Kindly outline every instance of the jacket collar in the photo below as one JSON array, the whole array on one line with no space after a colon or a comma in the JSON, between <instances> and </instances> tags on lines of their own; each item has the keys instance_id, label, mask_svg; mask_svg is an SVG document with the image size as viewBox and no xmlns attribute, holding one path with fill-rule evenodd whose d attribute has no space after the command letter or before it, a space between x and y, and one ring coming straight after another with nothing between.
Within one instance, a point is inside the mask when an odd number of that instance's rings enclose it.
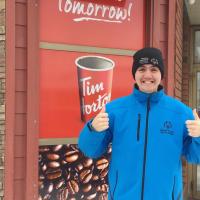
<instances>
[{"instance_id":1,"label":"jacket collar","mask_svg":"<svg viewBox=\"0 0 200 200\"><path fill-rule=\"evenodd\" d=\"M138 101L142 103L142 102L146 102L149 97L150 99L150 101L153 102L157 102L161 99L164 94L164 91L163 86L159 85L158 90L157 92L149 93L145 93L139 90L138 86L137 85L136 83L134 86L133 93L133 95Z\"/></svg>"}]
</instances>

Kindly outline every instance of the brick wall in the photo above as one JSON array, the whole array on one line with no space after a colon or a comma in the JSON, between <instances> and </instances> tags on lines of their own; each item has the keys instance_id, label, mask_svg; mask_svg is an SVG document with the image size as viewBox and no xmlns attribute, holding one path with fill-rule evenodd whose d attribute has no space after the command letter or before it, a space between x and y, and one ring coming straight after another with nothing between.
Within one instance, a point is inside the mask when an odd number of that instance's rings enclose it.
<instances>
[{"instance_id":1,"label":"brick wall","mask_svg":"<svg viewBox=\"0 0 200 200\"><path fill-rule=\"evenodd\" d=\"M183 58L182 77L182 102L183 102L188 105L189 105L189 88L190 70L190 33L191 35L190 28L190 24L188 15L186 9L185 5L184 7L183 24ZM185 167L184 168L183 173L185 188L185 193L189 192L190 192L190 178L188 177L192 176L188 174L188 172L191 173L191 171L189 171L189 165L188 165L185 160L183 163ZM187 197L188 195L189 197L190 193L188 193Z\"/></svg>"},{"instance_id":2,"label":"brick wall","mask_svg":"<svg viewBox=\"0 0 200 200\"><path fill-rule=\"evenodd\" d=\"M3 192L4 184L4 146L5 128L5 0L0 0L0 200L2 200L4 195L4 190Z\"/></svg>"},{"instance_id":3,"label":"brick wall","mask_svg":"<svg viewBox=\"0 0 200 200\"><path fill-rule=\"evenodd\" d=\"M189 22L188 17L185 11L184 10L184 5L183 0L177 0L176 3L176 15L175 28L176 26L175 35L175 97L180 100L186 104L189 104L189 52L190 48L189 47L190 42L189 37ZM184 192L184 196L187 200L188 194L188 189L189 185L188 176L188 165L185 159L182 160L183 168L183 176Z\"/></svg>"},{"instance_id":4,"label":"brick wall","mask_svg":"<svg viewBox=\"0 0 200 200\"><path fill-rule=\"evenodd\" d=\"M167 54L168 37L166 29L167 31L168 27L168 2L163 0L164 1L160 1L160 8L159 6L160 12L159 11L160 16L159 23L160 28L159 33L159 47L161 50L163 55L164 61L165 66L166 66ZM165 82L164 85L166 84Z\"/></svg>"},{"instance_id":5,"label":"brick wall","mask_svg":"<svg viewBox=\"0 0 200 200\"><path fill-rule=\"evenodd\" d=\"M188 15L186 11L186 7L184 7L184 12L183 31L184 29L183 36L183 66L182 83L182 100L185 104L189 105L189 90L190 68L190 24Z\"/></svg>"},{"instance_id":6,"label":"brick wall","mask_svg":"<svg viewBox=\"0 0 200 200\"><path fill-rule=\"evenodd\" d=\"M182 43L183 39L183 1L181 0L177 0L176 3L176 11L175 28L176 26L175 35L175 97L181 100L182 94L182 63L183 45Z\"/></svg>"}]
</instances>

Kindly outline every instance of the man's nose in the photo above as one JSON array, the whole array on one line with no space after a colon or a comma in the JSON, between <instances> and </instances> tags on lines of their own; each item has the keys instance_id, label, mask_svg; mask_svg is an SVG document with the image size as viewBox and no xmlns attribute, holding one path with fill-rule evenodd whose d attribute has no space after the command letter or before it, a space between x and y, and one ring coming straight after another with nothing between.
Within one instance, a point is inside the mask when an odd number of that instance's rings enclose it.
<instances>
[{"instance_id":1,"label":"man's nose","mask_svg":"<svg viewBox=\"0 0 200 200\"><path fill-rule=\"evenodd\" d=\"M144 74L145 77L151 77L152 75L152 74L151 70L146 70Z\"/></svg>"}]
</instances>

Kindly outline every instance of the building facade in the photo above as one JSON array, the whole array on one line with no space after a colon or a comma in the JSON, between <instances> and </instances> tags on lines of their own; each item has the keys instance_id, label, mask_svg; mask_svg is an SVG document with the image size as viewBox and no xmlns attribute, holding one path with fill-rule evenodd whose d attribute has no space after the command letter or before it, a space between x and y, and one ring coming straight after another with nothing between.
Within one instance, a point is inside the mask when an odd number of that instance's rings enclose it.
<instances>
[{"instance_id":1,"label":"building facade","mask_svg":"<svg viewBox=\"0 0 200 200\"><path fill-rule=\"evenodd\" d=\"M40 166L38 164L38 156L39 146L46 144L39 138L40 116L40 73L40 51L49 51L54 50L49 46L45 46L39 35L40 31L39 27L40 21L42 0L14 0L0 0L0 104L0 168L0 175L1 179L0 186L0 198L7 200L31 200L38 199L40 181L38 174ZM144 2L145 8L145 32L143 33L145 38L144 46L152 46L160 48L163 52L165 65L167 69L164 84L168 94L182 101L193 108L195 104L191 97L195 95L193 88L194 82L196 79L191 76L191 70L193 50L193 32L199 28L194 29L190 21L188 14L188 2L181 0L148 0ZM197 188L197 167L190 166L183 160L184 193L185 199L193 198L200 199L199 192ZM65 47L67 52L83 52L102 53L106 55L116 56L130 56L133 51L114 51L118 48L95 48L91 45L71 44ZM192 175L196 173L196 178ZM63 3L65 1L58 1Z\"/></svg>"}]
</instances>

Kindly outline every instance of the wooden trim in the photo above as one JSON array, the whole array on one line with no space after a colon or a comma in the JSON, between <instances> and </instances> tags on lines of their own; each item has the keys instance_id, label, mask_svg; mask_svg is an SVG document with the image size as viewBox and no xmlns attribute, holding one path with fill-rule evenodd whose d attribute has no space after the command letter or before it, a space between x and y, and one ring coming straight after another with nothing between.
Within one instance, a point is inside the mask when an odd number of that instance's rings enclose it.
<instances>
[{"instance_id":1,"label":"wooden trim","mask_svg":"<svg viewBox=\"0 0 200 200\"><path fill-rule=\"evenodd\" d=\"M14 198L14 143L14 131L15 123L14 125L15 119L15 1L11 0L6 0L6 123L5 148L5 181L4 196L5 200L13 200Z\"/></svg>"},{"instance_id":2,"label":"wooden trim","mask_svg":"<svg viewBox=\"0 0 200 200\"><path fill-rule=\"evenodd\" d=\"M135 52L136 51L130 50L122 49L106 48L90 46L76 45L64 44L60 43L44 42L40 42L40 45L39 45L41 49L55 50L62 51L82 52L91 53L109 54L112 55L130 56L132 56Z\"/></svg>"},{"instance_id":3,"label":"wooden trim","mask_svg":"<svg viewBox=\"0 0 200 200\"><path fill-rule=\"evenodd\" d=\"M146 46L152 46L153 36L153 24L154 14L153 10L154 0L147 0L146 3L146 9L147 7L146 14Z\"/></svg>"},{"instance_id":4,"label":"wooden trim","mask_svg":"<svg viewBox=\"0 0 200 200\"><path fill-rule=\"evenodd\" d=\"M46 139L39 139L39 145L43 146L44 145L52 145L67 144L77 144L78 142L78 138L50 138Z\"/></svg>"},{"instance_id":5,"label":"wooden trim","mask_svg":"<svg viewBox=\"0 0 200 200\"><path fill-rule=\"evenodd\" d=\"M151 24L152 22L151 32L152 36L151 37L151 46L158 48L159 48L160 40L160 0L152 0L152 20Z\"/></svg>"},{"instance_id":6,"label":"wooden trim","mask_svg":"<svg viewBox=\"0 0 200 200\"><path fill-rule=\"evenodd\" d=\"M147 27L147 39L148 39L146 44L151 47L154 47L159 48L160 38L160 0L149 0L148 2L147 0L148 12L148 16L146 17L150 17L149 18L147 22L150 24Z\"/></svg>"},{"instance_id":7,"label":"wooden trim","mask_svg":"<svg viewBox=\"0 0 200 200\"><path fill-rule=\"evenodd\" d=\"M28 10L27 11L28 15L27 24L27 78L27 141L26 164L26 187L25 200L34 200L38 199L38 143L39 127L38 129L39 121L38 113L39 105L39 61L38 63L39 55L38 57L39 49L39 45L38 32L39 34L38 25L38 4L37 0L27 1L27 6Z\"/></svg>"},{"instance_id":8,"label":"wooden trim","mask_svg":"<svg viewBox=\"0 0 200 200\"><path fill-rule=\"evenodd\" d=\"M200 72L200 64L194 64L194 54L195 36L195 31L199 31L200 30L200 26L199 26L196 25L191 27L190 44L191 42L190 49L190 76L191 80L189 86L190 84L189 91L190 91L189 96L189 103L190 107L195 108L197 104L197 99L195 93L196 95L197 87L197 72ZM189 169L189 183L193 185L192 191L190 187L190 197L197 199L200 197L200 192L198 191L197 190L197 166L195 165L191 165Z\"/></svg>"},{"instance_id":9,"label":"wooden trim","mask_svg":"<svg viewBox=\"0 0 200 200\"><path fill-rule=\"evenodd\" d=\"M192 71L193 75L192 77L193 87L193 91L192 95L193 99L193 103L192 108L197 108L197 86L198 88L197 81L197 73L200 72L200 64L193 64L192 67L193 68ZM192 197L195 199L199 199L200 197L200 192L198 191L197 190L197 165L193 164L192 167L192 182L193 186L192 191ZM194 50L194 45L193 48Z\"/></svg>"},{"instance_id":10,"label":"wooden trim","mask_svg":"<svg viewBox=\"0 0 200 200\"><path fill-rule=\"evenodd\" d=\"M193 99L194 94L193 96L194 90L194 81L195 73L193 71L194 68L193 67L194 63L193 65L194 59L194 44L195 30L197 30L193 27L191 27L190 38L190 45L191 43L190 48L190 75L191 81L189 81L189 106L192 107L196 104L194 103L196 103L194 97Z\"/></svg>"},{"instance_id":11,"label":"wooden trim","mask_svg":"<svg viewBox=\"0 0 200 200\"><path fill-rule=\"evenodd\" d=\"M166 87L166 91L170 96L174 96L174 62L175 34L175 14L176 2L175 0L171 0L168 3L168 45L166 63L166 78L165 83ZM149 24L148 29L149 35L147 43L150 46L159 48L160 46L160 6L161 0L150 0L152 1L148 3L149 11Z\"/></svg>"},{"instance_id":12,"label":"wooden trim","mask_svg":"<svg viewBox=\"0 0 200 200\"><path fill-rule=\"evenodd\" d=\"M167 59L167 68L166 85L166 90L168 95L173 96L174 96L174 91L175 83L174 85L175 79L174 75L175 65L174 67L175 59L175 24L176 0L171 0L169 1L168 12L168 42Z\"/></svg>"}]
</instances>

